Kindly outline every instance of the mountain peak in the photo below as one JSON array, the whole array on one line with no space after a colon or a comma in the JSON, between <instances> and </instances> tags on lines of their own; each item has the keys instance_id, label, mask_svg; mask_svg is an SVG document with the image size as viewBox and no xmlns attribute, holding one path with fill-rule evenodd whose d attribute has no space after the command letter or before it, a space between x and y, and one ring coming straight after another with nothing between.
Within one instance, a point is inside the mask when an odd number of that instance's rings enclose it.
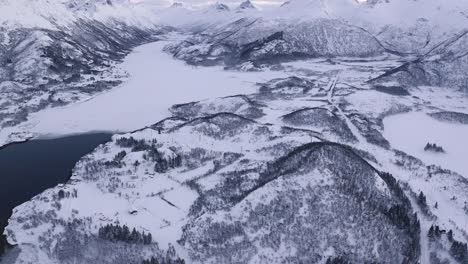
<instances>
[{"instance_id":1,"label":"mountain peak","mask_svg":"<svg viewBox=\"0 0 468 264\"><path fill-rule=\"evenodd\" d=\"M175 2L169 7L172 8L183 8L184 6L185 5L181 2Z\"/></svg>"},{"instance_id":2,"label":"mountain peak","mask_svg":"<svg viewBox=\"0 0 468 264\"><path fill-rule=\"evenodd\" d=\"M92 11L94 12L98 6L113 6L116 4L126 4L131 2L127 0L84 0L86 1L80 0L70 0L65 2L64 2L69 9L75 11Z\"/></svg>"},{"instance_id":3,"label":"mountain peak","mask_svg":"<svg viewBox=\"0 0 468 264\"><path fill-rule=\"evenodd\" d=\"M212 5L212 8L219 11L230 11L230 9L227 5L220 2L216 2L216 3Z\"/></svg>"},{"instance_id":4,"label":"mountain peak","mask_svg":"<svg viewBox=\"0 0 468 264\"><path fill-rule=\"evenodd\" d=\"M238 11L251 10L255 10L257 9L250 0L246 0L240 4L237 9Z\"/></svg>"}]
</instances>

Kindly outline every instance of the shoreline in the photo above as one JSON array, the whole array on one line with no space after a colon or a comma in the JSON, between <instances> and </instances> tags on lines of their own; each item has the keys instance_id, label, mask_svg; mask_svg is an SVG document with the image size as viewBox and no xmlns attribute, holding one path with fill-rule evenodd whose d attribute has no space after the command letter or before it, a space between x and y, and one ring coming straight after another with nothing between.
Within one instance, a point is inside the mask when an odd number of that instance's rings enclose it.
<instances>
[{"instance_id":1,"label":"shoreline","mask_svg":"<svg viewBox=\"0 0 468 264\"><path fill-rule=\"evenodd\" d=\"M0 162L12 165L5 168L9 177L2 179L13 186L22 185L18 182L25 181L29 183L15 190L15 188L11 191L12 197L9 203L5 203L4 207L0 208L2 212L0 231L0 259L2 259L7 251L17 246L9 243L7 234L5 232L15 208L29 201L43 192L60 184L64 184L70 181L75 164L87 153L91 153L97 146L104 144L112 140L113 133L105 133L101 132L97 133L90 132L81 134L69 135L65 135L61 137L45 139L36 138L32 138L19 142L13 142L0 147ZM16 157L30 151L35 154L42 152L47 153L47 155L41 155L37 158L32 155L21 160ZM48 165L66 159L58 170ZM44 169L37 171L34 166L45 161ZM2 158L3 151L9 151L7 155ZM25 170L18 171L18 167L25 167ZM48 175L45 180L41 175ZM20 149L9 149L19 146ZM30 163L37 159L37 163ZM40 177L31 177L32 174ZM30 142L33 145L27 146ZM9 188L7 183L5 188ZM9 181L15 179L12 183ZM10 159L8 155L12 155ZM40 184L36 183L40 180Z\"/></svg>"}]
</instances>

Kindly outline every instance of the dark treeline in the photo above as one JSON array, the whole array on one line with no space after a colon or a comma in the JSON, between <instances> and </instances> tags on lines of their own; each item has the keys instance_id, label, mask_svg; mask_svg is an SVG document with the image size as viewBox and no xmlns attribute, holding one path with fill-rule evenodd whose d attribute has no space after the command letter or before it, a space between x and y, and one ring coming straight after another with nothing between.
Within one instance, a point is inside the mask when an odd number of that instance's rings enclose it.
<instances>
[{"instance_id":1,"label":"dark treeline","mask_svg":"<svg viewBox=\"0 0 468 264\"><path fill-rule=\"evenodd\" d=\"M447 232L446 230L440 229L441 228L437 225L432 225L429 230L428 232L428 236L430 239L431 240L435 240L436 238L440 238L442 234L446 234ZM449 241L452 241L453 239L453 234L451 229L449 232L451 234L449 235L448 236Z\"/></svg>"},{"instance_id":2,"label":"dark treeline","mask_svg":"<svg viewBox=\"0 0 468 264\"><path fill-rule=\"evenodd\" d=\"M147 151L143 156L144 160L149 160L155 162L154 170L159 173L163 173L172 168L180 167L182 162L181 156L177 155L175 157L171 157L167 158L159 152L156 146L156 140L152 140L151 145L147 144L145 140L137 140L132 137L128 138L120 138L116 140L116 144L121 147L127 148L131 148L131 152L143 151ZM121 160L117 159L120 158L116 156L113 161L110 161L111 165L119 165Z\"/></svg>"},{"instance_id":3,"label":"dark treeline","mask_svg":"<svg viewBox=\"0 0 468 264\"><path fill-rule=\"evenodd\" d=\"M422 211L422 212L428 216L432 214L429 207L427 203L427 200L425 194L421 191L417 197L417 203ZM433 206L437 209L438 208L438 204L437 203Z\"/></svg>"},{"instance_id":4,"label":"dark treeline","mask_svg":"<svg viewBox=\"0 0 468 264\"><path fill-rule=\"evenodd\" d=\"M418 196L418 200L417 200L420 207L423 208L427 208L427 202L426 197L422 191L421 191L419 195Z\"/></svg>"},{"instance_id":5,"label":"dark treeline","mask_svg":"<svg viewBox=\"0 0 468 264\"><path fill-rule=\"evenodd\" d=\"M466 264L468 263L468 248L466 243L458 242L460 241L453 240L452 243L450 250L450 254L458 261L461 263Z\"/></svg>"},{"instance_id":6,"label":"dark treeline","mask_svg":"<svg viewBox=\"0 0 468 264\"><path fill-rule=\"evenodd\" d=\"M106 161L105 164L108 167L116 167L121 168L122 166L122 161L125 157L127 155L126 151L122 151L118 153L117 153L114 157L112 161Z\"/></svg>"},{"instance_id":7,"label":"dark treeline","mask_svg":"<svg viewBox=\"0 0 468 264\"><path fill-rule=\"evenodd\" d=\"M151 233L145 234L145 232L138 232L134 227L132 231L125 225L122 226L109 224L99 228L98 234L101 239L103 239L115 242L116 241L120 241L128 243L137 244L152 244L152 237Z\"/></svg>"},{"instance_id":8,"label":"dark treeline","mask_svg":"<svg viewBox=\"0 0 468 264\"><path fill-rule=\"evenodd\" d=\"M180 155L175 155L175 157L165 157L155 148L150 148L148 152L142 156L146 160L150 160L154 162L155 162L154 171L160 173L164 173L170 169L177 168L175 167L180 167L182 163L182 159Z\"/></svg>"},{"instance_id":9,"label":"dark treeline","mask_svg":"<svg viewBox=\"0 0 468 264\"><path fill-rule=\"evenodd\" d=\"M157 258L153 257L149 258L151 259L143 260L142 264L185 264L185 260L184 260L180 258L176 258L175 260L169 259L165 260L163 259L159 261Z\"/></svg>"},{"instance_id":10,"label":"dark treeline","mask_svg":"<svg viewBox=\"0 0 468 264\"><path fill-rule=\"evenodd\" d=\"M427 143L425 147L424 148L425 151L431 151L441 153L445 153L445 151L442 147L437 145L438 144L432 143Z\"/></svg>"},{"instance_id":11,"label":"dark treeline","mask_svg":"<svg viewBox=\"0 0 468 264\"><path fill-rule=\"evenodd\" d=\"M346 261L345 258L341 257L329 257L326 262L326 264L348 264L351 262Z\"/></svg>"},{"instance_id":12,"label":"dark treeline","mask_svg":"<svg viewBox=\"0 0 468 264\"><path fill-rule=\"evenodd\" d=\"M156 140L151 141L151 145L147 144L145 140L141 139L142 140L137 140L132 137L128 138L123 137L116 140L116 144L121 147L126 148L131 148L131 151L134 152L142 151L146 150L155 149Z\"/></svg>"},{"instance_id":13,"label":"dark treeline","mask_svg":"<svg viewBox=\"0 0 468 264\"><path fill-rule=\"evenodd\" d=\"M385 182L394 195L398 197L402 204L397 204L390 207L385 213L389 220L401 228L406 230L412 239L410 247L407 248L406 257L404 263L412 263L418 259L420 254L420 230L421 232L420 222L416 213L413 214L412 209L411 203L409 199L404 192L399 183L393 175L386 172L382 172L378 174Z\"/></svg>"},{"instance_id":14,"label":"dark treeline","mask_svg":"<svg viewBox=\"0 0 468 264\"><path fill-rule=\"evenodd\" d=\"M163 173L167 171L168 169L173 168L180 167L182 163L182 160L180 156L178 155L174 158L165 159L161 157L161 154L154 159L154 161L156 161L155 167L155 171L159 173Z\"/></svg>"},{"instance_id":15,"label":"dark treeline","mask_svg":"<svg viewBox=\"0 0 468 264\"><path fill-rule=\"evenodd\" d=\"M466 264L468 264L468 247L466 243L463 243L458 241L454 239L452 230L447 231L442 229L437 225L432 225L429 230L427 235L431 242L439 239L443 236L441 235L446 235L447 239L451 244L450 249L449 251L453 258L454 258L461 263Z\"/></svg>"}]
</instances>

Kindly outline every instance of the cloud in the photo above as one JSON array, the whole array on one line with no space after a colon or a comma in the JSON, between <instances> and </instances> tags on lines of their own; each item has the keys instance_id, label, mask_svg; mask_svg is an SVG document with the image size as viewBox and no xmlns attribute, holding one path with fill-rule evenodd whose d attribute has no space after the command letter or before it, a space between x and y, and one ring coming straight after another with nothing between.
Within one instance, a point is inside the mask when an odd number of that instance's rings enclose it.
<instances>
[{"instance_id":1,"label":"cloud","mask_svg":"<svg viewBox=\"0 0 468 264\"><path fill-rule=\"evenodd\" d=\"M217 2L217 0L173 0L175 1L167 0L130 0L133 2L149 2L154 4L163 6L172 4L174 2L180 2L185 3L189 5L200 6L209 5ZM251 0L255 5L264 6L275 6L280 5L286 1L287 0ZM220 0L218 1L229 5L234 5L239 4L244 0Z\"/></svg>"}]
</instances>

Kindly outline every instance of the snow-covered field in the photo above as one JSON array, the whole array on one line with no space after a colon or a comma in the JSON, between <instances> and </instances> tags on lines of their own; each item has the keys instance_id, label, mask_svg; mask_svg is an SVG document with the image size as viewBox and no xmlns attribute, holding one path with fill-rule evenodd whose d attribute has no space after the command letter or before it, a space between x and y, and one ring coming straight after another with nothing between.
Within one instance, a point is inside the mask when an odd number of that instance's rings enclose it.
<instances>
[{"instance_id":1,"label":"snow-covered field","mask_svg":"<svg viewBox=\"0 0 468 264\"><path fill-rule=\"evenodd\" d=\"M190 66L181 61L175 60L169 55L162 51L163 47L168 44L167 40L144 45L137 48L125 60L122 65L123 69L129 73L130 79L119 87L83 102L59 108L50 108L32 115L29 121L21 126L25 130L39 137L83 133L94 131L104 131L123 132L135 130L155 123L169 116L168 108L175 104L231 95L253 93L257 88L256 83L265 81L273 78L284 77L286 73L267 71L258 73L226 71L221 67L198 67Z\"/></svg>"},{"instance_id":2,"label":"snow-covered field","mask_svg":"<svg viewBox=\"0 0 468 264\"><path fill-rule=\"evenodd\" d=\"M388 117L384 119L384 137L388 140L394 148L401 150L420 159L427 164L434 164L455 171L468 179L468 165L467 161L468 153L468 125L448 123L439 121L422 112L409 112L411 113L400 114ZM444 148L447 153L437 153L424 151L424 148L427 143L434 143Z\"/></svg>"}]
</instances>

